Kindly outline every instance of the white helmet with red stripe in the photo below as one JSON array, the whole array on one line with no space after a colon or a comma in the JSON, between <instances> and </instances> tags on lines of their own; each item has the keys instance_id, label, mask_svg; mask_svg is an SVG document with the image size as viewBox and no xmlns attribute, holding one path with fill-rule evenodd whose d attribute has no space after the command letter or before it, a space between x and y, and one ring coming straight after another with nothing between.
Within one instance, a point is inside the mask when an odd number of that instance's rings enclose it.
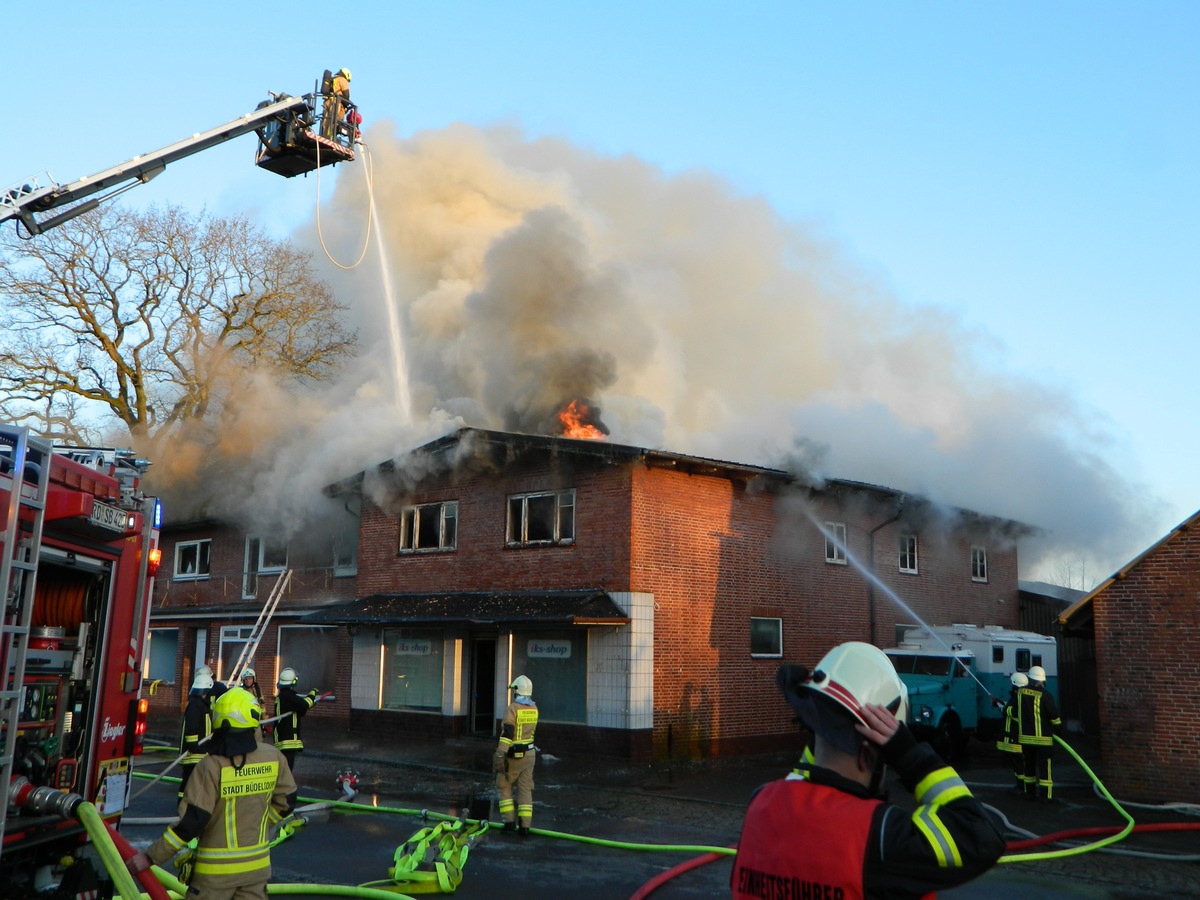
<instances>
[{"instance_id":1,"label":"white helmet with red stripe","mask_svg":"<svg viewBox=\"0 0 1200 900\"><path fill-rule=\"evenodd\" d=\"M892 662L882 650L868 643L852 641L834 647L819 662L806 687L835 701L851 713L858 722L866 724L861 715L861 705L876 704L888 707L901 722L907 718L908 704L907 689L899 677Z\"/></svg>"},{"instance_id":2,"label":"white helmet with red stripe","mask_svg":"<svg viewBox=\"0 0 1200 900\"><path fill-rule=\"evenodd\" d=\"M862 704L877 704L889 708L902 723L906 720L908 711L907 690L887 655L874 645L860 642L847 642L829 650L812 673L802 666L785 664L776 671L777 684L803 724L813 733L822 737L843 753L854 754L864 739L855 729L856 724L866 724L861 714Z\"/></svg>"}]
</instances>

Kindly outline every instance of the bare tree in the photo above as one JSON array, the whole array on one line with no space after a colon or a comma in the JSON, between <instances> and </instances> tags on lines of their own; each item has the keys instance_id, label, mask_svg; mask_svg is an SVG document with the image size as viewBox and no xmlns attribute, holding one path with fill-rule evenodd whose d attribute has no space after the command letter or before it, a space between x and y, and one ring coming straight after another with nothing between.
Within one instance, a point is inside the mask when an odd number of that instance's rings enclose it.
<instances>
[{"instance_id":1,"label":"bare tree","mask_svg":"<svg viewBox=\"0 0 1200 900\"><path fill-rule=\"evenodd\" d=\"M124 424L132 438L158 443L179 426L218 415L227 400L264 372L283 384L327 378L352 349L357 336L341 324L342 306L315 276L309 255L268 237L242 217L216 218L171 207L140 212L109 204L29 240L7 231L0 235L0 413L11 421L33 422L52 437L85 440L94 435L96 415L108 413Z\"/></svg>"}]
</instances>

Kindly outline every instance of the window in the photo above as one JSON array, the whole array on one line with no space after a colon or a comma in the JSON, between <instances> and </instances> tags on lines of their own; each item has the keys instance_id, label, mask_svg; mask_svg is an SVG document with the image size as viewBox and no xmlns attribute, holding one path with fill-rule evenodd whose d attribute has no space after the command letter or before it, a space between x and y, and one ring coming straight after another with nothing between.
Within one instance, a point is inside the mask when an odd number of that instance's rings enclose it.
<instances>
[{"instance_id":1,"label":"window","mask_svg":"<svg viewBox=\"0 0 1200 900\"><path fill-rule=\"evenodd\" d=\"M333 626L282 626L278 628L279 668L291 667L296 670L303 692L313 689L323 692L335 690L337 650L337 628Z\"/></svg>"},{"instance_id":2,"label":"window","mask_svg":"<svg viewBox=\"0 0 1200 900\"><path fill-rule=\"evenodd\" d=\"M573 543L575 536L575 490L514 495L509 496L507 522L507 542L509 546L519 546Z\"/></svg>"},{"instance_id":3,"label":"window","mask_svg":"<svg viewBox=\"0 0 1200 900\"><path fill-rule=\"evenodd\" d=\"M971 546L971 576L973 581L978 582L988 582L987 557L986 549L976 546Z\"/></svg>"},{"instance_id":4,"label":"window","mask_svg":"<svg viewBox=\"0 0 1200 900\"><path fill-rule=\"evenodd\" d=\"M847 565L846 549L847 543L847 532L846 525L842 523L825 522L825 562L834 564Z\"/></svg>"},{"instance_id":5,"label":"window","mask_svg":"<svg viewBox=\"0 0 1200 900\"><path fill-rule=\"evenodd\" d=\"M448 501L405 507L401 513L400 543L399 550L403 553L456 550L457 532L458 501Z\"/></svg>"},{"instance_id":6,"label":"window","mask_svg":"<svg viewBox=\"0 0 1200 900\"><path fill-rule=\"evenodd\" d=\"M173 579L178 580L194 580L207 579L210 572L210 560L211 540L198 540L178 543L175 548L175 563Z\"/></svg>"},{"instance_id":7,"label":"window","mask_svg":"<svg viewBox=\"0 0 1200 900\"><path fill-rule=\"evenodd\" d=\"M215 675L217 679L228 682L234 675L234 667L245 646L253 633L253 626L223 626L220 630L219 660Z\"/></svg>"},{"instance_id":8,"label":"window","mask_svg":"<svg viewBox=\"0 0 1200 900\"><path fill-rule=\"evenodd\" d=\"M1014 671L1027 672L1033 664L1031 660L1031 650L1024 648L1019 648L1016 652L1016 665Z\"/></svg>"},{"instance_id":9,"label":"window","mask_svg":"<svg viewBox=\"0 0 1200 900\"><path fill-rule=\"evenodd\" d=\"M992 649L992 662L995 664L1003 664L1005 655L1004 648L1002 645L994 645Z\"/></svg>"},{"instance_id":10,"label":"window","mask_svg":"<svg viewBox=\"0 0 1200 900\"><path fill-rule=\"evenodd\" d=\"M333 573L335 577L345 577L357 575L357 560L359 533L359 525L361 514L361 496L355 495L346 499L342 514L335 521L333 528L334 532L332 553L333 557Z\"/></svg>"},{"instance_id":11,"label":"window","mask_svg":"<svg viewBox=\"0 0 1200 900\"><path fill-rule=\"evenodd\" d=\"M247 535L245 546L245 558L243 599L252 599L258 595L258 575L279 575L287 566L287 545L254 535Z\"/></svg>"},{"instance_id":12,"label":"window","mask_svg":"<svg viewBox=\"0 0 1200 900\"><path fill-rule=\"evenodd\" d=\"M442 707L443 663L444 636L441 630L401 629L385 629L383 648L384 653L382 703L383 709L420 710L440 712Z\"/></svg>"},{"instance_id":13,"label":"window","mask_svg":"<svg viewBox=\"0 0 1200 900\"><path fill-rule=\"evenodd\" d=\"M778 618L752 617L750 621L750 649L752 657L761 658L777 658L782 656L782 619Z\"/></svg>"},{"instance_id":14,"label":"window","mask_svg":"<svg viewBox=\"0 0 1200 900\"><path fill-rule=\"evenodd\" d=\"M913 535L901 535L899 539L899 571L905 573L916 574L918 570L917 537Z\"/></svg>"},{"instance_id":15,"label":"window","mask_svg":"<svg viewBox=\"0 0 1200 900\"><path fill-rule=\"evenodd\" d=\"M514 632L511 677L523 674L532 679L534 690L533 696L539 708L539 721L586 724L587 688L587 637L585 628L559 631Z\"/></svg>"},{"instance_id":16,"label":"window","mask_svg":"<svg viewBox=\"0 0 1200 900\"><path fill-rule=\"evenodd\" d=\"M143 679L151 681L157 680L173 685L176 681L176 667L179 656L178 649L178 629L152 629L149 634L149 648L143 663Z\"/></svg>"}]
</instances>

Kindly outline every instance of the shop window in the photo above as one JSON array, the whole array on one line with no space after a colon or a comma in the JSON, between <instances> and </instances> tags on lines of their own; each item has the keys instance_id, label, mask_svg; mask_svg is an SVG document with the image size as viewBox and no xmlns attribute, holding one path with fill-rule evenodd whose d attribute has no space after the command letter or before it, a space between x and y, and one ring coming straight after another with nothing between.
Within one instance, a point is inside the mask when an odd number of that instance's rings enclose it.
<instances>
[{"instance_id":1,"label":"shop window","mask_svg":"<svg viewBox=\"0 0 1200 900\"><path fill-rule=\"evenodd\" d=\"M407 629L385 629L382 704L383 709L432 711L442 710L444 634L441 630Z\"/></svg>"},{"instance_id":2,"label":"shop window","mask_svg":"<svg viewBox=\"0 0 1200 900\"><path fill-rule=\"evenodd\" d=\"M514 633L512 677L523 674L533 681L533 697L539 707L539 721L586 724L587 696L587 631L581 630Z\"/></svg>"},{"instance_id":3,"label":"shop window","mask_svg":"<svg viewBox=\"0 0 1200 900\"><path fill-rule=\"evenodd\" d=\"M300 679L297 689L303 688L302 693L315 689L321 692L333 691L335 687L337 652L337 628L333 626L280 625L278 630L279 668L292 667ZM273 677L278 677L277 673L258 680L264 682Z\"/></svg>"},{"instance_id":4,"label":"shop window","mask_svg":"<svg viewBox=\"0 0 1200 900\"><path fill-rule=\"evenodd\" d=\"M143 679L151 681L159 680L167 684L174 684L176 680L176 671L179 654L178 638L179 634L178 629L152 629L149 633L149 647L143 663Z\"/></svg>"}]
</instances>

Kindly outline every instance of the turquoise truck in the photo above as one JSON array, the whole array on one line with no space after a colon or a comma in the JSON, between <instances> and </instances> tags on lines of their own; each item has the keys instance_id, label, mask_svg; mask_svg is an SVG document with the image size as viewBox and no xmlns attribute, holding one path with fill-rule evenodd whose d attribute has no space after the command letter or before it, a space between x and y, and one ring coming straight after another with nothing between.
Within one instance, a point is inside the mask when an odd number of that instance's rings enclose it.
<instances>
[{"instance_id":1,"label":"turquoise truck","mask_svg":"<svg viewBox=\"0 0 1200 900\"><path fill-rule=\"evenodd\" d=\"M885 650L909 692L909 725L919 739L926 740L948 761L965 753L971 736L988 741L996 740L1003 727L1002 705L1010 696L1011 676L1016 672L1027 673L1032 666L1040 666L1046 671L1046 688L1057 698L1058 665L1056 639L1050 636L993 626L955 625L904 628L899 645Z\"/></svg>"}]
</instances>

